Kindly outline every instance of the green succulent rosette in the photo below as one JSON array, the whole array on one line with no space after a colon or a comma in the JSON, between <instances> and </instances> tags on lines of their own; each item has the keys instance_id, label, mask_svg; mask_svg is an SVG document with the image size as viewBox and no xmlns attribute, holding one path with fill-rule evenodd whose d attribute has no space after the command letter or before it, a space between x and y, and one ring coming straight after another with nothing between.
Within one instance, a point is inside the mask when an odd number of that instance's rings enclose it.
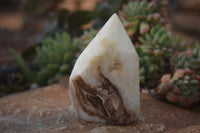
<instances>
[{"instance_id":1,"label":"green succulent rosette","mask_svg":"<svg viewBox=\"0 0 200 133\"><path fill-rule=\"evenodd\" d=\"M171 103L177 104L181 106L188 107L197 102L200 101L200 76L195 73L196 72L189 69L177 69L172 78L171 75L167 74L162 77L160 85L157 88L157 93L160 97L165 99Z\"/></svg>"},{"instance_id":2,"label":"green succulent rosette","mask_svg":"<svg viewBox=\"0 0 200 133\"><path fill-rule=\"evenodd\" d=\"M158 50L163 51L163 55L165 58L169 58L172 57L174 48L174 38L172 36L171 32L165 30L163 26L161 25L157 25L152 28L151 29L149 32L144 35L140 37L139 38L140 42L144 45L150 45L154 50Z\"/></svg>"},{"instance_id":3,"label":"green succulent rosette","mask_svg":"<svg viewBox=\"0 0 200 133\"><path fill-rule=\"evenodd\" d=\"M189 49L186 51L179 53L173 54L175 55L171 58L170 62L172 67L174 67L176 69L186 69L188 68L195 71L196 73L200 75L200 48L195 48L193 49Z\"/></svg>"},{"instance_id":4,"label":"green succulent rosette","mask_svg":"<svg viewBox=\"0 0 200 133\"><path fill-rule=\"evenodd\" d=\"M52 84L56 82L58 82L59 79L70 73L72 69L74 64L77 57L77 54L80 50L80 41L76 39L74 39L72 40L68 34L64 32L64 33L55 35L55 38L47 38L42 42L42 46L41 47L37 47L37 57L35 61L36 66L40 69L39 70L37 74L38 75L37 78L40 85Z\"/></svg>"},{"instance_id":5,"label":"green succulent rosette","mask_svg":"<svg viewBox=\"0 0 200 133\"><path fill-rule=\"evenodd\" d=\"M161 76L165 69L164 70L165 63L163 57L163 52L159 50L152 50L154 49L150 46L146 45L139 45L141 46L136 46L136 50L139 56L140 74L140 83L142 86L146 86L153 87L158 84L158 80Z\"/></svg>"},{"instance_id":6,"label":"green succulent rosette","mask_svg":"<svg viewBox=\"0 0 200 133\"><path fill-rule=\"evenodd\" d=\"M144 0L142 1L131 1L126 5L124 5L122 10L119 13L119 15L130 37L132 38L137 35L135 34L140 34L142 35L148 32L150 29L152 27L158 23L161 23L161 15L156 11L158 11L158 7L157 0L153 0L153 1L148 3L148 2Z\"/></svg>"}]
</instances>

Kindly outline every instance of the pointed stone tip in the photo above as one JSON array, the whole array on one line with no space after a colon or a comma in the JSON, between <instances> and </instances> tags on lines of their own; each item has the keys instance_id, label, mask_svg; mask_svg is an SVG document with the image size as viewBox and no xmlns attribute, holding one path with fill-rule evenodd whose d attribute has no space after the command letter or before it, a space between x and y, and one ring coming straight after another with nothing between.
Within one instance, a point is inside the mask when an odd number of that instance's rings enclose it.
<instances>
[{"instance_id":1,"label":"pointed stone tip","mask_svg":"<svg viewBox=\"0 0 200 133\"><path fill-rule=\"evenodd\" d=\"M139 58L139 57L136 51L134 48L132 43L120 19L116 13L114 13L104 25L97 35L96 34L96 38L102 38L106 39L105 38L109 40L112 40L113 44L117 45L117 43L120 47L121 44L126 45L130 45L127 47L134 49L134 53L136 53L136 57ZM124 43L125 42L127 43Z\"/></svg>"},{"instance_id":2,"label":"pointed stone tip","mask_svg":"<svg viewBox=\"0 0 200 133\"><path fill-rule=\"evenodd\" d=\"M111 17L117 17L118 19L118 16L115 12Z\"/></svg>"},{"instance_id":3,"label":"pointed stone tip","mask_svg":"<svg viewBox=\"0 0 200 133\"><path fill-rule=\"evenodd\" d=\"M121 22L117 14L115 12L110 18L110 20L115 20L116 21L117 20Z\"/></svg>"},{"instance_id":4,"label":"pointed stone tip","mask_svg":"<svg viewBox=\"0 0 200 133\"><path fill-rule=\"evenodd\" d=\"M103 32L104 36L106 32L107 33L110 33L111 36L111 32L117 34L117 32L123 32L123 28L124 30L125 32L125 30L117 14L115 12L104 25L100 31L99 33Z\"/></svg>"}]
</instances>

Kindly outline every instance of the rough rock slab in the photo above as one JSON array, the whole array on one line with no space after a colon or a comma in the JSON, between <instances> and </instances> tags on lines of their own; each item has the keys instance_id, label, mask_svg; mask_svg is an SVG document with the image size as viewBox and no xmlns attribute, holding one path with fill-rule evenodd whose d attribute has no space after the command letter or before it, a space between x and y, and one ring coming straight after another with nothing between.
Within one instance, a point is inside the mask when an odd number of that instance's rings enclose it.
<instances>
[{"instance_id":1,"label":"rough rock slab","mask_svg":"<svg viewBox=\"0 0 200 133\"><path fill-rule=\"evenodd\" d=\"M143 133L151 133L153 132L158 133L162 132L173 133L200 133L200 108L199 104L195 106L191 109L186 109L175 106L153 98L147 94L141 93L141 111L140 120L137 122L127 126L111 125L96 123L87 122L80 120L74 116L72 107L70 101L68 91L68 85L63 83L58 84L21 93L7 96L0 99L0 133L14 132L18 133L33 133L31 132L58 133L130 133L134 132Z\"/></svg>"}]
</instances>

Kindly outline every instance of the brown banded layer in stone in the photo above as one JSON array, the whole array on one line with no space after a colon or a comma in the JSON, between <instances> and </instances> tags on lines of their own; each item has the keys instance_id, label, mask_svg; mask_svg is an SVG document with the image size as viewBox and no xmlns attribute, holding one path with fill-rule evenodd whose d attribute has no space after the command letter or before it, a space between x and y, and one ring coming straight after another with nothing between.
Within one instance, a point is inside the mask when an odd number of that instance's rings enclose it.
<instances>
[{"instance_id":1,"label":"brown banded layer in stone","mask_svg":"<svg viewBox=\"0 0 200 133\"><path fill-rule=\"evenodd\" d=\"M83 110L83 111L89 113L87 114L93 116L97 116L102 119L103 119L103 115L102 117L101 112L98 111L101 111L96 109L98 108L94 108L91 104L87 97L89 95L83 94L86 93L92 95L96 95L96 91L93 89L88 85L87 85L81 77L82 76L78 76L76 77L72 80L74 84L75 89L76 88L75 92L76 90L76 96L80 106ZM101 103L97 103L100 105L101 105ZM98 102L97 100L96 102Z\"/></svg>"},{"instance_id":2,"label":"brown banded layer in stone","mask_svg":"<svg viewBox=\"0 0 200 133\"><path fill-rule=\"evenodd\" d=\"M76 96L78 100L80 106L84 112L91 116L96 116L107 121L107 123L114 124L128 124L137 120L137 118L135 114L127 108L124 105L123 101L119 92L117 88L100 72L99 74L102 80L100 85L96 87L92 88L89 84L85 83L85 82L80 75L76 77L72 80L75 88L76 88Z\"/></svg>"}]
</instances>

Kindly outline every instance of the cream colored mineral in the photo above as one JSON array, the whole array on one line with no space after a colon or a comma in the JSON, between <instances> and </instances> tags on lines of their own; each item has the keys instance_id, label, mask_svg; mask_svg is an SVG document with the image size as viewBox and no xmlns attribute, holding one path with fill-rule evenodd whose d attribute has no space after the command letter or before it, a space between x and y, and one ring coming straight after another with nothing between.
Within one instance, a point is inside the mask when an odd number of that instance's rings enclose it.
<instances>
[{"instance_id":1,"label":"cream colored mineral","mask_svg":"<svg viewBox=\"0 0 200 133\"><path fill-rule=\"evenodd\" d=\"M133 122L137 120L137 115L139 114L140 104L139 81L139 59L135 49L126 32L117 15L115 13L106 23L96 36L85 49L81 54L76 62L70 77L69 86L70 98L76 115L80 118L87 121L107 123L114 124L128 124Z\"/></svg>"}]
</instances>

